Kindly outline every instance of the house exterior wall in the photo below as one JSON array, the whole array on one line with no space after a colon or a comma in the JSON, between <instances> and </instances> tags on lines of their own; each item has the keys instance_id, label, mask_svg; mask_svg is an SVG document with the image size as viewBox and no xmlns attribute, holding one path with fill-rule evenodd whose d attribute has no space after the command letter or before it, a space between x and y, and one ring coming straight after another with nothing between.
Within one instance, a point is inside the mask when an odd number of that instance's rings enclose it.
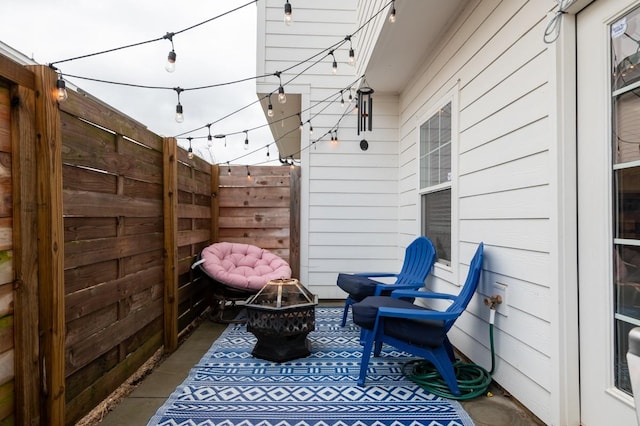
<instances>
[{"instance_id":1,"label":"house exterior wall","mask_svg":"<svg viewBox=\"0 0 640 426\"><path fill-rule=\"evenodd\" d=\"M485 262L479 292L450 334L454 345L472 361L489 368L491 364L488 327L489 311L482 298L496 293L495 283L506 286L505 304L499 308L495 324L496 367L494 377L497 382L547 424L578 424L577 345L570 345L578 336L572 320L562 320L564 308L577 302L566 290L562 268L575 270L575 263L560 265L566 259L565 239L575 234L575 223L562 216L575 194L575 186L561 181L562 172L571 171L573 158L559 146L563 102L568 103L559 70L572 61L558 46L545 44L542 37L556 2L529 0L469 0L398 95L375 92L374 131L366 134L371 148L365 153L358 149L353 120L338 150L321 143L303 156L302 173L306 177L308 195L306 239L301 250L308 250L308 282L321 298L344 296L335 290L336 272L397 268L406 246L420 231L419 158L419 125L448 98L454 105L452 196L452 266L436 265L428 286L436 291L457 292L466 275L469 262L480 240L485 242ZM374 19L356 39L357 75L365 72L385 20L383 16ZM359 28L388 2L359 0L353 15ZM322 99L320 89L326 90L326 76L308 77L310 99ZM325 35L312 37L315 48L329 45L335 39ZM282 2L268 2L274 16L281 20ZM313 35L313 27L296 20L296 31ZM329 11L315 11L313 17L331 19ZM398 20L395 25L402 25L402 2L397 2ZM419 56L421 44L406 40ZM267 48L266 65L273 66ZM296 2L296 7L306 7L308 2Z\"/></svg>"},{"instance_id":2,"label":"house exterior wall","mask_svg":"<svg viewBox=\"0 0 640 426\"><path fill-rule=\"evenodd\" d=\"M399 233L409 235L420 232L418 183L419 163L419 125L446 99L457 98L457 126L454 130L454 164L452 188L452 268L437 264L430 285L436 291L455 292L466 275L468 262L480 240L485 242L486 261L479 292L451 334L456 348L476 362L489 368L488 331L489 311L482 298L494 294L494 283L507 285L506 305L500 308L495 325L497 357L494 379L545 422L555 425L558 420L558 388L553 375L560 360L552 328L558 326L552 301L559 284L554 266L555 186L552 153L555 137L550 115L552 91L550 80L554 63L550 48L542 41L551 2L523 1L471 1L441 39L437 47L400 94L399 127Z\"/></svg>"},{"instance_id":3,"label":"house exterior wall","mask_svg":"<svg viewBox=\"0 0 640 426\"><path fill-rule=\"evenodd\" d=\"M301 94L302 122L311 119L314 131L310 136L305 125L301 142L301 280L323 299L344 298L345 294L335 285L338 272L372 271L397 271L405 249L398 244L398 192L399 154L397 146L398 96L375 96L375 131L358 136L356 130L356 116L352 113L345 114L352 106L341 107L340 91L352 86L354 97L360 66L351 67L347 63L349 43L335 50L338 67L337 75L331 74L331 59L319 57L282 74L282 83L295 79L284 87L286 92ZM339 42L357 29L356 0L335 0L319 2L292 2L294 23L287 27L283 22L283 3L278 0L258 2L258 74L268 74L288 68ZM270 93L278 88L277 78L268 77L257 82L258 93ZM327 133L337 125L339 144L332 144ZM369 148L365 153L358 145L364 136L369 141ZM342 94L348 105L348 90ZM309 70L298 76L305 69L318 60ZM353 40L355 52L359 38Z\"/></svg>"}]
</instances>

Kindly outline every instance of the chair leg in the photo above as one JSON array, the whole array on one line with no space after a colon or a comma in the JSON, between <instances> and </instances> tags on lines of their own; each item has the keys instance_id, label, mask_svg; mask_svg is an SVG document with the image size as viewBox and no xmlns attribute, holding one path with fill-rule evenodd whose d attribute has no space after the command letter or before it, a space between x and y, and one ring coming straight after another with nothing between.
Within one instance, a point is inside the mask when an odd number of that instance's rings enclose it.
<instances>
[{"instance_id":1,"label":"chair leg","mask_svg":"<svg viewBox=\"0 0 640 426\"><path fill-rule=\"evenodd\" d=\"M359 377L357 383L360 387L365 385L367 371L375 336L372 330L367 330L363 333L365 341L362 352L361 362L360 369Z\"/></svg>"},{"instance_id":2,"label":"chair leg","mask_svg":"<svg viewBox=\"0 0 640 426\"><path fill-rule=\"evenodd\" d=\"M449 360L448 350L447 350L444 345L433 349L434 358L430 359L438 371L442 376L453 395L459 396L461 394L452 364Z\"/></svg>"},{"instance_id":3,"label":"chair leg","mask_svg":"<svg viewBox=\"0 0 640 426\"><path fill-rule=\"evenodd\" d=\"M345 303L343 313L341 324L342 327L344 327L346 323L348 315L349 309L349 307L353 304L353 300L349 297L346 298Z\"/></svg>"}]
</instances>

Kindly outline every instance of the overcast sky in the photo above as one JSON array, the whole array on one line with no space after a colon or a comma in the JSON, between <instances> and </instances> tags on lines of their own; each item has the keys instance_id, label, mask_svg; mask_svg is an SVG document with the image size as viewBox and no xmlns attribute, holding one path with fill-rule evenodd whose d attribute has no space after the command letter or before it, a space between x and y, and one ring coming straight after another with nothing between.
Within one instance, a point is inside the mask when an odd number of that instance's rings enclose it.
<instances>
[{"instance_id":1,"label":"overcast sky","mask_svg":"<svg viewBox=\"0 0 640 426\"><path fill-rule=\"evenodd\" d=\"M172 0L119 0L99 1L77 0L3 0L0 40L41 64L46 64L162 37L169 32L175 33L246 4L250 0ZM173 41L177 57L175 72L169 74L164 67L172 44L166 39L109 53L55 64L62 73L136 85L189 88L223 83L256 76L256 3L174 36ZM206 138L191 141L195 152L210 162L254 165L267 160L265 145L269 144L270 158L277 161L277 150L256 96L255 80L222 87L181 92L180 99L184 109L184 123L177 123L174 118L177 101L176 91L137 88L89 81L70 77L65 77L72 83L145 125L152 131L163 136L174 136L217 121L230 113L253 103L251 107L211 126L211 134L229 134L260 126L265 126L249 133L250 151L244 150L245 133L226 138L226 149L223 139L214 139L212 148L208 149ZM207 128L189 136L207 136ZM260 150L256 154L238 159L254 149ZM184 147L189 142L181 140L179 144Z\"/></svg>"}]
</instances>

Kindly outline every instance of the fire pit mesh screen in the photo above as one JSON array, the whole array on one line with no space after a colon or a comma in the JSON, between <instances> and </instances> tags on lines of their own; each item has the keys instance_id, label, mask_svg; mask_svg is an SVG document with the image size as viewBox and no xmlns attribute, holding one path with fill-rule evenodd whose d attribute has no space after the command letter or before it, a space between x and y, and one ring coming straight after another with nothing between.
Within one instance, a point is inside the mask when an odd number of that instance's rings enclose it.
<instances>
[{"instance_id":1,"label":"fire pit mesh screen","mask_svg":"<svg viewBox=\"0 0 640 426\"><path fill-rule=\"evenodd\" d=\"M247 310L248 318L247 322L248 328L252 331L258 330L265 335L281 336L294 335L311 332L315 330L315 308L303 307L305 308L294 308L284 311Z\"/></svg>"},{"instance_id":2,"label":"fire pit mesh screen","mask_svg":"<svg viewBox=\"0 0 640 426\"><path fill-rule=\"evenodd\" d=\"M249 298L246 303L247 319L247 327L250 332L273 336L288 336L300 334L304 335L315 330L315 307L317 303L317 296L313 294L296 279L280 279L270 281L255 295Z\"/></svg>"}]
</instances>

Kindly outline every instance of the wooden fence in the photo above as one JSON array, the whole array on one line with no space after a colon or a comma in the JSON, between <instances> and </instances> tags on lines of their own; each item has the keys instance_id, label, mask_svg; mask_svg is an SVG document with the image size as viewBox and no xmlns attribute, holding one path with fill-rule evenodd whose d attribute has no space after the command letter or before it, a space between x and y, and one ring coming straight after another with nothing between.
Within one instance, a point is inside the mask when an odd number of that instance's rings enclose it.
<instances>
[{"instance_id":1,"label":"wooden fence","mask_svg":"<svg viewBox=\"0 0 640 426\"><path fill-rule=\"evenodd\" d=\"M174 139L160 137L97 100L70 91L68 100L58 104L51 95L55 87L56 73L44 66L21 67L0 55L0 269L0 423L29 424L73 424L119 386L161 347L170 352L177 348L179 335L208 307L207 283L190 269L195 256L209 243L221 240L257 244L288 258L294 271L298 271L298 218L299 170L286 167L252 167L252 180L247 179L245 167L232 167L232 175L197 158L189 159Z\"/></svg>"}]
</instances>

